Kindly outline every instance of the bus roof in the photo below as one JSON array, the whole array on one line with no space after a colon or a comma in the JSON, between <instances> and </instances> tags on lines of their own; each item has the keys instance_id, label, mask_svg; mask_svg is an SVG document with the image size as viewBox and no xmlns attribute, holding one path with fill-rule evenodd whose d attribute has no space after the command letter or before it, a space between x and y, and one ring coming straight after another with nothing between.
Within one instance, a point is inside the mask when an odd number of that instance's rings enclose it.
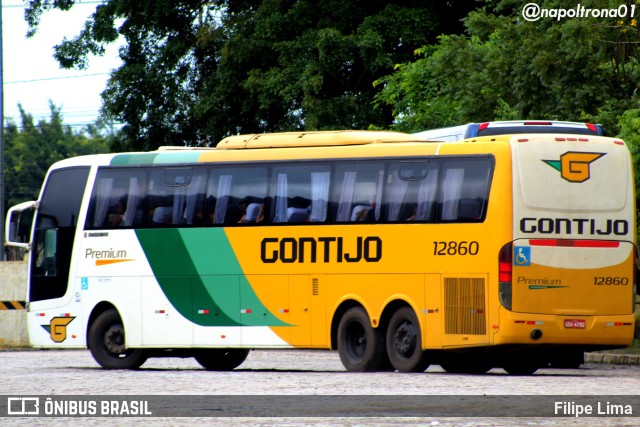
<instances>
[{"instance_id":1,"label":"bus roof","mask_svg":"<svg viewBox=\"0 0 640 427\"><path fill-rule=\"evenodd\" d=\"M446 142L452 142L474 137L500 135L530 133L548 133L559 134L557 133L569 134L599 136L604 136L604 129L601 125L586 123L562 121L536 120L521 120L517 121L500 121L477 123L469 123L464 125L435 129L412 134L424 140L436 140Z\"/></svg>"},{"instance_id":2,"label":"bus roof","mask_svg":"<svg viewBox=\"0 0 640 427\"><path fill-rule=\"evenodd\" d=\"M382 131L340 130L336 131L287 132L279 133L238 135L227 137L217 144L216 149L245 149L268 148L306 147L358 145L387 142L408 142L417 140L415 136L400 132Z\"/></svg>"},{"instance_id":3,"label":"bus roof","mask_svg":"<svg viewBox=\"0 0 640 427\"><path fill-rule=\"evenodd\" d=\"M321 131L319 132L293 132L266 134L239 135L226 138L215 148L189 147L160 147L157 151L103 154L76 157L62 160L56 163L55 168L85 165L110 166L135 166L155 164L194 164L204 162L235 162L265 160L284 160L317 159L337 157L379 157L417 154L422 155L475 154L480 152L495 153L508 147L514 137L525 137L524 133L483 137L475 137L453 142L432 141L428 142L413 135L397 132L375 131ZM599 136L581 135L585 142L600 140ZM555 136L570 138L571 134L557 135Z\"/></svg>"}]
</instances>

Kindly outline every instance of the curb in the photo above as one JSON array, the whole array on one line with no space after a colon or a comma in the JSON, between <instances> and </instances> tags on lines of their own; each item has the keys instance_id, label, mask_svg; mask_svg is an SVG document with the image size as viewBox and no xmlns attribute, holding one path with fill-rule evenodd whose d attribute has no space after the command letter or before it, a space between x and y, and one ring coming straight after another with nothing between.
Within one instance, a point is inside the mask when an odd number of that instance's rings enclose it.
<instances>
[{"instance_id":1,"label":"curb","mask_svg":"<svg viewBox=\"0 0 640 427\"><path fill-rule=\"evenodd\" d=\"M586 363L601 363L623 365L640 365L640 355L630 354L602 353L585 353L584 359Z\"/></svg>"}]
</instances>

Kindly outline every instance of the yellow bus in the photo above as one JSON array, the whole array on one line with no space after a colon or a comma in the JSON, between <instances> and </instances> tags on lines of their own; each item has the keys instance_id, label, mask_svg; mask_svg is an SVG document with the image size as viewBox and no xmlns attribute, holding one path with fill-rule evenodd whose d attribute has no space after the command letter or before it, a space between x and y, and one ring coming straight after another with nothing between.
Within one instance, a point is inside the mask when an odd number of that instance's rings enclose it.
<instances>
[{"instance_id":1,"label":"yellow bus","mask_svg":"<svg viewBox=\"0 0 640 427\"><path fill-rule=\"evenodd\" d=\"M419 372L436 363L449 372L483 373L498 367L512 374L528 374L549 366L579 366L585 351L624 347L633 340L634 324L636 230L632 165L628 148L621 140L594 135L548 134L497 135L447 143L422 141L401 132L333 131L231 136L221 141L215 149L164 148L154 152L94 155L63 160L50 167L38 201L11 207L6 224L7 245L29 248L28 328L31 345L40 348L89 348L96 361L106 369L137 369L150 357L172 356L193 357L208 370L230 370L242 364L251 349L278 348L336 349L346 370ZM36 209L29 240L20 244L20 213Z\"/></svg>"}]
</instances>

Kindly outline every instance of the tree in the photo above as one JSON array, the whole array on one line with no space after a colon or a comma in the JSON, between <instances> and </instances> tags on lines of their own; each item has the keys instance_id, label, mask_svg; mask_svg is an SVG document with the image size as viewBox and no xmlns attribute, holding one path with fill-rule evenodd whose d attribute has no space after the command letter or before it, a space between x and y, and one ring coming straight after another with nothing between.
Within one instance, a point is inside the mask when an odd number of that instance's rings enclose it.
<instances>
[{"instance_id":1,"label":"tree","mask_svg":"<svg viewBox=\"0 0 640 427\"><path fill-rule=\"evenodd\" d=\"M470 13L465 20L466 34L442 36L437 43L419 49L419 59L398 66L396 72L379 80L377 85L384 88L377 98L378 104L391 106L394 111L396 129L412 131L471 122L505 119L555 119L602 122L612 135L620 128L617 119L626 109L637 106L636 94L640 68L637 63L639 35L636 23L628 13L626 17L561 19L543 18L534 22L526 21L521 15L521 2L509 1L490 2L485 8ZM581 6L591 9L620 10L620 2L594 0L581 2ZM563 6L554 1L541 1L540 7L547 10Z\"/></svg>"},{"instance_id":2,"label":"tree","mask_svg":"<svg viewBox=\"0 0 640 427\"><path fill-rule=\"evenodd\" d=\"M109 138L99 134L98 129L90 129L89 135L83 130L77 133L73 132L70 127L64 125L60 109L50 102L50 121L41 120L35 123L33 116L25 112L20 105L21 121L20 127L12 119L8 120L4 130L5 156L4 176L5 180L5 206L9 207L24 201L37 199L41 187L48 168L55 162L65 158L81 155L108 152Z\"/></svg>"},{"instance_id":3,"label":"tree","mask_svg":"<svg viewBox=\"0 0 640 427\"><path fill-rule=\"evenodd\" d=\"M620 130L618 135L626 142L630 149L632 155L634 168L635 172L634 176L635 180L636 196L636 200L640 200L640 116L640 108L635 108L627 110L623 113L619 120L619 124Z\"/></svg>"},{"instance_id":4,"label":"tree","mask_svg":"<svg viewBox=\"0 0 640 427\"><path fill-rule=\"evenodd\" d=\"M85 67L90 54L102 54L105 45L123 37L125 45L121 50L122 66L113 73L103 95L103 113L110 119L124 123L120 149L152 149L160 145L212 145L228 134L272 131L380 127L388 127L392 121L391 109L385 105L374 106L372 102L378 89L373 87L373 81L391 72L396 63L409 61L417 47L434 42L441 32L461 32L460 20L476 5L464 0L439 1L433 0L264 0L260 1L202 0L107 0L99 6L78 36L56 46L56 58L64 68ZM31 0L25 16L32 32L36 31L40 15L50 9L68 10L76 0Z\"/></svg>"}]
</instances>

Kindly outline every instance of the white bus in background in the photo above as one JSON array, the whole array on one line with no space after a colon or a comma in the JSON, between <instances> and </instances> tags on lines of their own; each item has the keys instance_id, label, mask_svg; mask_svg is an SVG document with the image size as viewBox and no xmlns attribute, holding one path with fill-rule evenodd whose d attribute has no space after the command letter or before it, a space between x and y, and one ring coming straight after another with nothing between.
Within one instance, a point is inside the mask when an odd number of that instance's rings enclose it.
<instances>
[{"instance_id":1,"label":"white bus in background","mask_svg":"<svg viewBox=\"0 0 640 427\"><path fill-rule=\"evenodd\" d=\"M478 123L470 123L463 125L434 129L412 134L424 140L451 142L458 141L469 138L498 135L528 133L556 133L598 136L604 136L604 131L603 126L598 124L558 121L537 121L529 120L527 121L501 121Z\"/></svg>"}]
</instances>

